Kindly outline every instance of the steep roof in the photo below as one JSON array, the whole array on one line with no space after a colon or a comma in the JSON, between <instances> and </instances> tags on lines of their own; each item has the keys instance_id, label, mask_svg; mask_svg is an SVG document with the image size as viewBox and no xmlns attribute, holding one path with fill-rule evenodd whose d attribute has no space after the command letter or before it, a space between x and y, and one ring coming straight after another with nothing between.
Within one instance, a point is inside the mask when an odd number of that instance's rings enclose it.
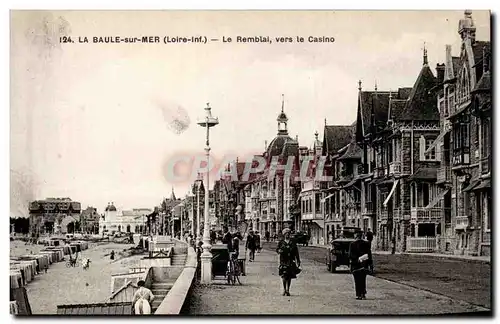
<instances>
[{"instance_id":1,"label":"steep roof","mask_svg":"<svg viewBox=\"0 0 500 324\"><path fill-rule=\"evenodd\" d=\"M353 135L353 129L352 125L325 125L324 130L323 149L323 153L334 154L340 149L350 143Z\"/></svg>"},{"instance_id":2,"label":"steep roof","mask_svg":"<svg viewBox=\"0 0 500 324\"><path fill-rule=\"evenodd\" d=\"M414 85L407 103L406 106L398 118L400 120L439 120L440 118L435 96L437 80L428 65L424 64L420 72Z\"/></svg>"},{"instance_id":3,"label":"steep roof","mask_svg":"<svg viewBox=\"0 0 500 324\"><path fill-rule=\"evenodd\" d=\"M358 113L356 125L356 140L360 142L363 137L371 132L371 125L373 124L379 128L383 128L387 122L390 91L360 91L358 95ZM392 93L393 98L396 97L396 93Z\"/></svg>"},{"instance_id":4,"label":"steep roof","mask_svg":"<svg viewBox=\"0 0 500 324\"><path fill-rule=\"evenodd\" d=\"M351 142L348 147L347 150L338 160L346 160L361 159L362 155L362 151L361 147L354 142Z\"/></svg>"},{"instance_id":5,"label":"steep roof","mask_svg":"<svg viewBox=\"0 0 500 324\"><path fill-rule=\"evenodd\" d=\"M390 110L388 118L393 120L397 120L401 115L406 105L407 100L392 99L391 104Z\"/></svg>"},{"instance_id":6,"label":"steep roof","mask_svg":"<svg viewBox=\"0 0 500 324\"><path fill-rule=\"evenodd\" d=\"M473 92L491 91L491 75L490 71L487 71L487 72L483 74L481 78L472 91Z\"/></svg>"}]
</instances>

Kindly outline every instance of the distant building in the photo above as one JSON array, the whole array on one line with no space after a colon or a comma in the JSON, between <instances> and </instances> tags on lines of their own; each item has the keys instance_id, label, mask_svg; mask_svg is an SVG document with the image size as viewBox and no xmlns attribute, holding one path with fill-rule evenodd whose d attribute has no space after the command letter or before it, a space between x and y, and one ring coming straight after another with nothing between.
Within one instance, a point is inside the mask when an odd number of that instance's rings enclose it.
<instances>
[{"instance_id":1,"label":"distant building","mask_svg":"<svg viewBox=\"0 0 500 324\"><path fill-rule=\"evenodd\" d=\"M97 234L99 231L99 224L100 216L97 211L97 208L92 207L88 206L85 210L82 210L80 217L80 228L82 233Z\"/></svg>"},{"instance_id":2,"label":"distant building","mask_svg":"<svg viewBox=\"0 0 500 324\"><path fill-rule=\"evenodd\" d=\"M47 198L44 200L37 200L30 203L29 211L30 225L30 233L36 236L48 234L58 234L67 233L69 228L70 232L74 231L74 227L79 219L81 208L81 202L73 201L69 198Z\"/></svg>"},{"instance_id":3,"label":"distant building","mask_svg":"<svg viewBox=\"0 0 500 324\"><path fill-rule=\"evenodd\" d=\"M146 233L147 216L153 213L153 209L143 208L128 210L118 210L113 203L108 203L104 214L99 221L99 234L102 235L106 233L110 234L119 233Z\"/></svg>"}]
</instances>

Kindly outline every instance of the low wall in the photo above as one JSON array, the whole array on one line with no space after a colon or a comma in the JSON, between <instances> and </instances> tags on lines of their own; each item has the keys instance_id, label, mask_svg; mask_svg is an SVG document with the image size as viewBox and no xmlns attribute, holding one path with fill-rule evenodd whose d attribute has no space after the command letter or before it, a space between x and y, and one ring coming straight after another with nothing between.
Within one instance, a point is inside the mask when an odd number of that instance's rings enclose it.
<instances>
[{"instance_id":1,"label":"low wall","mask_svg":"<svg viewBox=\"0 0 500 324\"><path fill-rule=\"evenodd\" d=\"M197 265L197 256L193 247L187 247L187 259L186 264L180 275L175 282L173 286L169 291L164 299L154 314L155 315L178 315L180 314L185 302L191 291L195 277ZM176 246L176 252L177 250L177 244Z\"/></svg>"}]
</instances>

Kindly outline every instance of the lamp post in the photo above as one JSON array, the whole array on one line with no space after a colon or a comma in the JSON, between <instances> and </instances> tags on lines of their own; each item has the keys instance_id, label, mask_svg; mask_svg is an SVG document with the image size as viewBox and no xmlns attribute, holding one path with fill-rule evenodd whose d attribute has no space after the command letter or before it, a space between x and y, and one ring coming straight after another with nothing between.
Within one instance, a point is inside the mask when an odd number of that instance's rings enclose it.
<instances>
[{"instance_id":1,"label":"lamp post","mask_svg":"<svg viewBox=\"0 0 500 324\"><path fill-rule=\"evenodd\" d=\"M207 129L206 130L206 146L205 150L207 159L207 170L205 195L204 216L203 245L202 244L203 252L201 255L201 283L206 284L210 284L212 280L212 259L210 239L209 224L209 173L210 169L209 162L209 155L210 151L209 140L209 133L210 127L214 127L219 123L217 118L212 117L209 103L207 103L207 107L205 108L206 114L205 119L197 124Z\"/></svg>"},{"instance_id":2,"label":"lamp post","mask_svg":"<svg viewBox=\"0 0 500 324\"><path fill-rule=\"evenodd\" d=\"M196 238L197 242L201 241L202 239L200 223L200 185L198 182L197 193L197 201L196 220L197 221L196 228Z\"/></svg>"}]
</instances>

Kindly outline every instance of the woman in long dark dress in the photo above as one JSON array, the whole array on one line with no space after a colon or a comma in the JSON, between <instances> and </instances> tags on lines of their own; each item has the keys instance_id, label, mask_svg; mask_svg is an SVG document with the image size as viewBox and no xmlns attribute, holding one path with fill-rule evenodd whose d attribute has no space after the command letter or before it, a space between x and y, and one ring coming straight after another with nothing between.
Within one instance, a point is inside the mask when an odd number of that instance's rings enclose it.
<instances>
[{"instance_id":1,"label":"woman in long dark dress","mask_svg":"<svg viewBox=\"0 0 500 324\"><path fill-rule=\"evenodd\" d=\"M279 274L282 279L284 291L283 292L283 296L291 296L289 291L291 283L291 280L296 278L300 264L300 259L297 245L290 238L290 229L284 229L282 233L283 233L283 239L279 241L278 246L276 251L279 255L279 259L280 263L279 268Z\"/></svg>"}]
</instances>

